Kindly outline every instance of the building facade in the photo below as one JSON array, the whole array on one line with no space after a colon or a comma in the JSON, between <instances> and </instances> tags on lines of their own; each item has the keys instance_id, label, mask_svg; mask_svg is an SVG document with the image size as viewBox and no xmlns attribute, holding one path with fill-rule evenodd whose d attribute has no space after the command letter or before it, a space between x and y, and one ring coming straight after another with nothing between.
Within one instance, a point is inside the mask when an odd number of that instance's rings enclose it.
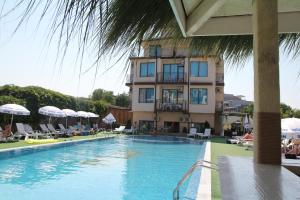
<instances>
[{"instance_id":1,"label":"building facade","mask_svg":"<svg viewBox=\"0 0 300 200\"><path fill-rule=\"evenodd\" d=\"M175 45L169 40L150 40L142 42L143 57L130 57L131 67L131 72L128 76L126 85L130 87L130 93L133 118L133 125L137 127L141 131L148 131L156 133L187 133L190 127L196 127L199 131L203 131L204 127L208 125L214 129L215 134L220 134L222 127L222 119L224 92L224 65L222 60L215 56L200 56L198 51L190 50L189 45L185 43Z\"/></svg>"}]
</instances>

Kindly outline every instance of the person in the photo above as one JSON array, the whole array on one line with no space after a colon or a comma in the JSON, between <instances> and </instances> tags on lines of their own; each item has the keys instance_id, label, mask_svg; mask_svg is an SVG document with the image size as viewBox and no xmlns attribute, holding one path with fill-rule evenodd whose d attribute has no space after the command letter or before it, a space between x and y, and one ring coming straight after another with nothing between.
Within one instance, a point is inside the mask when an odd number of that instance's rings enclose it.
<instances>
[{"instance_id":1,"label":"person","mask_svg":"<svg viewBox=\"0 0 300 200\"><path fill-rule=\"evenodd\" d=\"M251 132L247 132L241 139L243 141L253 141L254 138L252 133Z\"/></svg>"},{"instance_id":2,"label":"person","mask_svg":"<svg viewBox=\"0 0 300 200\"><path fill-rule=\"evenodd\" d=\"M4 130L3 131L3 137L7 139L6 140L10 137L12 136L11 127L11 125L7 124L9 125L6 125Z\"/></svg>"},{"instance_id":3,"label":"person","mask_svg":"<svg viewBox=\"0 0 300 200\"><path fill-rule=\"evenodd\" d=\"M294 156L300 155L300 139L293 139L290 144L292 145L292 149L287 152L286 154L291 155L296 155Z\"/></svg>"}]
</instances>

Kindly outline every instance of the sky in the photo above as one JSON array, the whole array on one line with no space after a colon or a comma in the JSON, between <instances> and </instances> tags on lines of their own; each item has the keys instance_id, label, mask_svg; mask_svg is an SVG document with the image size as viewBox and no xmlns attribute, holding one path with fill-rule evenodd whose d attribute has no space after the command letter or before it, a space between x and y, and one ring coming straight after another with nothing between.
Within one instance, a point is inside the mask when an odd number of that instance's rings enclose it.
<instances>
[{"instance_id":1,"label":"sky","mask_svg":"<svg viewBox=\"0 0 300 200\"><path fill-rule=\"evenodd\" d=\"M19 21L19 13L16 12L0 19L0 68L1 70L0 85L11 84L22 86L34 85L54 90L66 94L78 97L88 97L94 89L99 88L112 91L116 94L124 92L128 92L129 88L125 86L125 74L124 70L128 58L125 56L115 65L117 58L121 55L121 51L105 57L100 62L97 73L96 72L96 67L92 67L88 72L82 73L90 68L96 57L92 48L87 49L86 53L82 60L82 65L76 51L78 47L76 39L71 43L67 52L66 56L62 59L63 50L58 51L57 45L58 41L57 35L50 41L47 36L49 32L49 27L51 16L46 16L44 20L38 25L38 13L32 16L32 19L25 23L14 33L14 31ZM280 49L280 77L281 101L295 108L300 109L300 59L292 59L291 56L285 54ZM225 93L240 95L244 95L246 100L253 100L253 88L254 84L253 75L253 59L250 57L245 65L233 66L229 63L225 61ZM10 4L3 8L3 14L11 6ZM112 65L113 67L107 71Z\"/></svg>"}]
</instances>

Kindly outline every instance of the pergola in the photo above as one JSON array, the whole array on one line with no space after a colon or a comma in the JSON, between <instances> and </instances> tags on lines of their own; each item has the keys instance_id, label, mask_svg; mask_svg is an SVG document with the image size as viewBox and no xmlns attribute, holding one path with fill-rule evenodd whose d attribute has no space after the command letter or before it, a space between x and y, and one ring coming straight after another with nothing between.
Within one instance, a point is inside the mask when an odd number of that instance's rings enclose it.
<instances>
[{"instance_id":1,"label":"pergola","mask_svg":"<svg viewBox=\"0 0 300 200\"><path fill-rule=\"evenodd\" d=\"M279 74L279 66L278 33L300 33L300 0L200 0L169 0L179 26L184 37L201 36L231 35L253 34L254 58L254 126L255 133L254 152L254 159L256 163L281 165L281 156L280 141L281 137L280 116L280 97Z\"/></svg>"}]
</instances>

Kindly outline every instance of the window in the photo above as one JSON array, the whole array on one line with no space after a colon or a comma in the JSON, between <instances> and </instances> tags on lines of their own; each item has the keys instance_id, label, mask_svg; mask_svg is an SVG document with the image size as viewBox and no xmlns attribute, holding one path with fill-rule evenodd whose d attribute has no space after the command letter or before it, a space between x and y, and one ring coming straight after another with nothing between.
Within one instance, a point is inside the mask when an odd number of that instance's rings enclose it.
<instances>
[{"instance_id":1,"label":"window","mask_svg":"<svg viewBox=\"0 0 300 200\"><path fill-rule=\"evenodd\" d=\"M152 121L140 120L139 123L139 130L144 133L147 133L154 129L154 121Z\"/></svg>"},{"instance_id":2,"label":"window","mask_svg":"<svg viewBox=\"0 0 300 200\"><path fill-rule=\"evenodd\" d=\"M208 75L208 62L204 61L192 61L191 64L191 76L194 77L207 77Z\"/></svg>"},{"instance_id":3,"label":"window","mask_svg":"<svg viewBox=\"0 0 300 200\"><path fill-rule=\"evenodd\" d=\"M139 91L139 103L154 103L154 88L140 88Z\"/></svg>"},{"instance_id":4,"label":"window","mask_svg":"<svg viewBox=\"0 0 300 200\"><path fill-rule=\"evenodd\" d=\"M149 56L155 57L158 56L158 57L161 56L161 46L159 45L150 45L149 50Z\"/></svg>"},{"instance_id":5,"label":"window","mask_svg":"<svg viewBox=\"0 0 300 200\"><path fill-rule=\"evenodd\" d=\"M155 63L153 62L149 63L141 63L140 66L140 77L154 77L155 71Z\"/></svg>"},{"instance_id":6,"label":"window","mask_svg":"<svg viewBox=\"0 0 300 200\"><path fill-rule=\"evenodd\" d=\"M163 99L163 103L170 103L177 104L183 102L183 92L176 89L163 89L162 91L163 95L162 93Z\"/></svg>"},{"instance_id":7,"label":"window","mask_svg":"<svg viewBox=\"0 0 300 200\"><path fill-rule=\"evenodd\" d=\"M191 88L190 91L190 103L193 104L207 104L208 100L208 90L205 88Z\"/></svg>"},{"instance_id":8,"label":"window","mask_svg":"<svg viewBox=\"0 0 300 200\"><path fill-rule=\"evenodd\" d=\"M183 82L184 80L184 66L180 64L164 64L163 67L163 81L166 82Z\"/></svg>"}]
</instances>

